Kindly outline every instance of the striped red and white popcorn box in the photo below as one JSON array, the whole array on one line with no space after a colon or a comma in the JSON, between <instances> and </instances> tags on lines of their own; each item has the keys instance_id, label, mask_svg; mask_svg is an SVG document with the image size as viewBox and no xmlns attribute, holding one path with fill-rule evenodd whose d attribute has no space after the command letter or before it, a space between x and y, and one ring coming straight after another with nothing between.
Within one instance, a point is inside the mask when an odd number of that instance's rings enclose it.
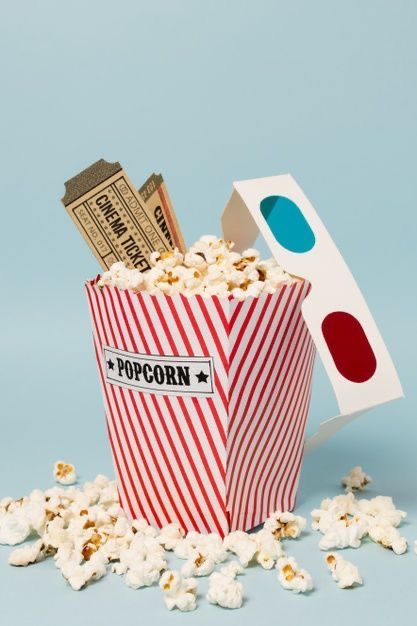
<instances>
[{"instance_id":1,"label":"striped red and white popcorn box","mask_svg":"<svg viewBox=\"0 0 417 626\"><path fill-rule=\"evenodd\" d=\"M103 394L108 431L122 505L133 518L143 517L157 527L176 520L184 529L225 534L234 529L247 530L261 523L273 509L293 509L303 454L305 428L310 398L315 347L301 312L301 306L310 289L309 283L301 280L281 287L277 292L241 301L227 298L139 293L107 286L99 289L96 279L86 284L93 327L94 344Z\"/></svg>"}]
</instances>

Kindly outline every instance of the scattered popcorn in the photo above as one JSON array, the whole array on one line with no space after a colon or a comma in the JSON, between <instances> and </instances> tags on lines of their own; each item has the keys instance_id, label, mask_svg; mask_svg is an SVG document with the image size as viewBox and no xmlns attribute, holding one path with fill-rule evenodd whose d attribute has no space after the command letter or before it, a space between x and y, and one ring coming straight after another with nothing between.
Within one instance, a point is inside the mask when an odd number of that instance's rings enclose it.
<instances>
[{"instance_id":1,"label":"scattered popcorn","mask_svg":"<svg viewBox=\"0 0 417 626\"><path fill-rule=\"evenodd\" d=\"M400 554L407 550L407 542L399 533L396 528L406 516L405 512L395 508L392 498L381 495L371 499L356 499L354 493L350 492L346 494L323 500L319 509L315 509L310 513L313 519L312 528L324 534L318 545L322 550L339 549L350 547L357 548L361 545L362 539L368 535L374 541L392 549L395 553Z\"/></svg>"},{"instance_id":2,"label":"scattered popcorn","mask_svg":"<svg viewBox=\"0 0 417 626\"><path fill-rule=\"evenodd\" d=\"M188 559L181 569L181 574L186 577L195 576L206 576L212 573L215 567L216 563L214 559L211 555L209 549L199 549L197 548L192 551Z\"/></svg>"},{"instance_id":3,"label":"scattered popcorn","mask_svg":"<svg viewBox=\"0 0 417 626\"><path fill-rule=\"evenodd\" d=\"M373 480L370 476L364 473L361 466L356 466L351 469L349 473L341 479L341 483L345 488L347 492L354 491L361 491Z\"/></svg>"},{"instance_id":4,"label":"scattered popcorn","mask_svg":"<svg viewBox=\"0 0 417 626\"><path fill-rule=\"evenodd\" d=\"M122 548L120 552L118 567L114 570L119 574L124 573L126 584L135 589L151 585L158 582L162 571L167 569L167 563L165 559L165 551L156 538L136 533L131 540L128 547Z\"/></svg>"},{"instance_id":5,"label":"scattered popcorn","mask_svg":"<svg viewBox=\"0 0 417 626\"><path fill-rule=\"evenodd\" d=\"M61 461L57 461L54 465L54 477L57 482L63 485L71 485L75 483L77 479L75 468L72 464Z\"/></svg>"},{"instance_id":6,"label":"scattered popcorn","mask_svg":"<svg viewBox=\"0 0 417 626\"><path fill-rule=\"evenodd\" d=\"M23 512L17 512L4 515L0 520L0 544L15 545L20 543L27 539L32 530L29 520Z\"/></svg>"},{"instance_id":7,"label":"scattered popcorn","mask_svg":"<svg viewBox=\"0 0 417 626\"><path fill-rule=\"evenodd\" d=\"M9 556L8 563L14 566L27 566L43 560L47 555L46 547L41 538L32 544L15 549Z\"/></svg>"},{"instance_id":8,"label":"scattered popcorn","mask_svg":"<svg viewBox=\"0 0 417 626\"><path fill-rule=\"evenodd\" d=\"M378 496L369 500L363 499L356 501L357 508L360 513L366 516L371 524L374 520L384 523L390 524L396 527L399 526L402 521L407 516L406 512L396 509L391 497L385 496Z\"/></svg>"},{"instance_id":9,"label":"scattered popcorn","mask_svg":"<svg viewBox=\"0 0 417 626\"><path fill-rule=\"evenodd\" d=\"M101 552L95 552L88 561L82 564L78 564L77 561L69 560L62 565L61 572L72 588L72 589L77 591L83 588L93 581L98 580L106 574L106 569L107 559Z\"/></svg>"},{"instance_id":10,"label":"scattered popcorn","mask_svg":"<svg viewBox=\"0 0 417 626\"><path fill-rule=\"evenodd\" d=\"M3 499L0 504L0 544L15 545L22 542L28 538L32 531L39 534L42 532L46 519L46 513L43 493L35 490L28 496L15 500L8 498Z\"/></svg>"},{"instance_id":11,"label":"scattered popcorn","mask_svg":"<svg viewBox=\"0 0 417 626\"><path fill-rule=\"evenodd\" d=\"M245 532L237 530L226 536L223 542L224 547L229 551L235 554L243 567L247 567L256 554L258 547L256 540L252 536Z\"/></svg>"},{"instance_id":12,"label":"scattered popcorn","mask_svg":"<svg viewBox=\"0 0 417 626\"><path fill-rule=\"evenodd\" d=\"M367 525L360 517L349 518L347 517L338 521L334 522L332 526L326 531L319 543L319 548L322 550L327 550L335 548L341 549L350 547L353 548L360 548L362 538L367 534Z\"/></svg>"},{"instance_id":13,"label":"scattered popcorn","mask_svg":"<svg viewBox=\"0 0 417 626\"><path fill-rule=\"evenodd\" d=\"M149 524L145 519L141 518L141 519L132 521L132 530L142 536L154 538L158 537L158 530Z\"/></svg>"},{"instance_id":14,"label":"scattered popcorn","mask_svg":"<svg viewBox=\"0 0 417 626\"><path fill-rule=\"evenodd\" d=\"M206 535L194 531L190 531L183 539L178 542L174 549L174 554L179 558L187 560L192 558L196 550L209 554L216 564L223 562L227 557L227 550L220 535L216 533L210 533Z\"/></svg>"},{"instance_id":15,"label":"scattered popcorn","mask_svg":"<svg viewBox=\"0 0 417 626\"><path fill-rule=\"evenodd\" d=\"M197 581L193 578L183 578L180 573L174 570L167 570L162 576L159 582L160 587L164 593L164 600L167 607L170 610L177 608L182 611L190 611L196 608Z\"/></svg>"},{"instance_id":16,"label":"scattered popcorn","mask_svg":"<svg viewBox=\"0 0 417 626\"><path fill-rule=\"evenodd\" d=\"M273 258L261 262L259 252L254 249L248 249L240 253L233 251L234 243L213 236L205 235L188 249L184 256L178 249L161 252L153 252L150 257L151 269L142 273L136 269L128 269L123 262L114 263L109 270L103 273L98 283L99 287L110 286L137 291L146 291L152 294L164 293L168 295L181 294L188 296L196 295L228 297L243 299L250 296L257 297L263 293L273 293L281 286L298 280L285 272Z\"/></svg>"},{"instance_id":17,"label":"scattered popcorn","mask_svg":"<svg viewBox=\"0 0 417 626\"><path fill-rule=\"evenodd\" d=\"M377 523L369 527L369 536L374 542L378 543L384 547L392 550L394 553L399 555L405 553L407 549L407 540L401 536L397 528L386 523Z\"/></svg>"},{"instance_id":18,"label":"scattered popcorn","mask_svg":"<svg viewBox=\"0 0 417 626\"><path fill-rule=\"evenodd\" d=\"M295 593L305 593L311 591L313 588L313 582L311 576L306 570L299 568L299 567L296 561L293 557L283 557L278 559L276 566L278 570L278 579L281 585L286 589L291 590Z\"/></svg>"},{"instance_id":19,"label":"scattered popcorn","mask_svg":"<svg viewBox=\"0 0 417 626\"><path fill-rule=\"evenodd\" d=\"M158 537L159 543L164 546L165 550L173 550L185 535L185 531L182 529L178 523L172 523L163 527L160 531Z\"/></svg>"},{"instance_id":20,"label":"scattered popcorn","mask_svg":"<svg viewBox=\"0 0 417 626\"><path fill-rule=\"evenodd\" d=\"M239 582L235 580L236 576L243 572L241 565L236 562L232 562L223 568L218 572L213 572L209 578L209 586L206 598L212 604L216 604L224 608L234 609L242 607L243 602L244 592L243 585Z\"/></svg>"},{"instance_id":21,"label":"scattered popcorn","mask_svg":"<svg viewBox=\"0 0 417 626\"><path fill-rule=\"evenodd\" d=\"M300 537L307 520L288 511L271 513L261 530L251 533L235 530L223 538L217 533L202 534L195 531L185 532L177 522L170 523L158 530L143 519L130 520L121 507L115 482L100 474L95 480L78 488L73 486L55 486L44 491L36 489L26 496L16 499L6 497L0 500L0 543L14 545L36 536L36 540L12 551L8 559L11 566L24 567L52 557L56 566L72 589L80 590L111 572L123 577L126 585L134 589L158 584L164 592L164 601L169 609L192 610L196 608L197 581L194 577L209 576L207 599L212 603L227 608L239 608L243 602L243 587L235 577L251 564L259 565L266 570L277 568L279 581L284 588L304 593L314 588L311 576L298 566L294 558L287 556L282 546L284 539ZM312 511L312 528L323 533L318 546L324 550L351 547L358 548L365 536L398 554L407 551L407 542L398 529L407 512L396 509L392 497L356 498L354 492L365 486L364 473L356 467L343 481L349 492L322 500L320 507ZM334 579L342 589L363 583L357 568L334 552L329 552L325 559ZM184 561L180 572L168 568L168 551ZM216 566L228 558L229 553L235 554L239 562L233 561L214 572ZM167 267L177 267L178 257L166 257ZM64 480L75 471L73 466L59 462L63 466L73 468L67 472L61 468ZM256 257L254 250L244 252L249 258ZM211 240L207 239L202 247L209 246ZM155 255L153 262L157 264L160 259ZM413 547L417 554L417 539Z\"/></svg>"},{"instance_id":22,"label":"scattered popcorn","mask_svg":"<svg viewBox=\"0 0 417 626\"><path fill-rule=\"evenodd\" d=\"M292 539L299 537L306 524L306 519L300 516L295 515L290 512L283 512L277 511L271 514L265 521L264 528L269 531L273 535L275 539L294 538Z\"/></svg>"},{"instance_id":23,"label":"scattered popcorn","mask_svg":"<svg viewBox=\"0 0 417 626\"><path fill-rule=\"evenodd\" d=\"M256 560L258 564L265 569L272 569L275 565L277 559L286 555L279 540L275 539L274 534L265 528L262 529L253 535L257 545Z\"/></svg>"},{"instance_id":24,"label":"scattered popcorn","mask_svg":"<svg viewBox=\"0 0 417 626\"><path fill-rule=\"evenodd\" d=\"M362 585L363 581L358 569L355 565L339 556L338 554L331 552L325 556L325 561L332 574L333 580L335 580L339 588L343 589L352 587L355 585Z\"/></svg>"},{"instance_id":25,"label":"scattered popcorn","mask_svg":"<svg viewBox=\"0 0 417 626\"><path fill-rule=\"evenodd\" d=\"M353 493L349 493L345 495L339 495L332 499L328 498L322 501L321 508L312 510L311 515L313 519L312 526L313 530L318 530L323 533L327 532L335 522L346 519L356 514L357 510L357 504Z\"/></svg>"}]
</instances>

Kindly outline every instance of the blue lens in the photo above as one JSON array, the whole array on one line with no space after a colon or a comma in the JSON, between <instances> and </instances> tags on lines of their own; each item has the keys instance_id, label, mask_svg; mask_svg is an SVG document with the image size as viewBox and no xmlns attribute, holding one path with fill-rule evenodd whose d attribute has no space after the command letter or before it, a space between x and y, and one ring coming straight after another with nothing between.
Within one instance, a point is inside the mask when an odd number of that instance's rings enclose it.
<instances>
[{"instance_id":1,"label":"blue lens","mask_svg":"<svg viewBox=\"0 0 417 626\"><path fill-rule=\"evenodd\" d=\"M281 196L268 196L261 201L260 206L260 210L277 242L282 246L288 250L297 253L304 253L309 251L315 246L315 236L311 228L297 205L288 198Z\"/></svg>"}]
</instances>

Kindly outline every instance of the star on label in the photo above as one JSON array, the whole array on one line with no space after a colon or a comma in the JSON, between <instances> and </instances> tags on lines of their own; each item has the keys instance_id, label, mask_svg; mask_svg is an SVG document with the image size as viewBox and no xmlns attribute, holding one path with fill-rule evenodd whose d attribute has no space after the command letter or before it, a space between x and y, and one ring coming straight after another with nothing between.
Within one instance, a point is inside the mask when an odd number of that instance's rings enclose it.
<instances>
[{"instance_id":1,"label":"star on label","mask_svg":"<svg viewBox=\"0 0 417 626\"><path fill-rule=\"evenodd\" d=\"M209 375L204 373L203 371L199 371L201 372L195 375L199 383L206 383L209 377Z\"/></svg>"},{"instance_id":2,"label":"star on label","mask_svg":"<svg viewBox=\"0 0 417 626\"><path fill-rule=\"evenodd\" d=\"M109 370L113 370L114 368L114 363L110 358L107 362L107 363Z\"/></svg>"}]
</instances>

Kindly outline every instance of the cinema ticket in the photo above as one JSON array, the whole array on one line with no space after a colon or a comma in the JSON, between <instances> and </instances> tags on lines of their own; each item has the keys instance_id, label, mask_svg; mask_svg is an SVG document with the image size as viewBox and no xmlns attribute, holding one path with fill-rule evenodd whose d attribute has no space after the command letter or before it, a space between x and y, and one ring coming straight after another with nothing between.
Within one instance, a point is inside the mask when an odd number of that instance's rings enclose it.
<instances>
[{"instance_id":1,"label":"cinema ticket","mask_svg":"<svg viewBox=\"0 0 417 626\"><path fill-rule=\"evenodd\" d=\"M66 209L95 255L101 266L105 271L116 261L124 261L128 267L133 267L143 271L149 269L149 256L154 251L164 252L173 249L173 244L181 235L170 230L168 238L164 230L165 218L146 204L125 173L120 163L109 163L101 159L65 183L66 193L62 201ZM178 223L171 219L172 227Z\"/></svg>"}]
</instances>

